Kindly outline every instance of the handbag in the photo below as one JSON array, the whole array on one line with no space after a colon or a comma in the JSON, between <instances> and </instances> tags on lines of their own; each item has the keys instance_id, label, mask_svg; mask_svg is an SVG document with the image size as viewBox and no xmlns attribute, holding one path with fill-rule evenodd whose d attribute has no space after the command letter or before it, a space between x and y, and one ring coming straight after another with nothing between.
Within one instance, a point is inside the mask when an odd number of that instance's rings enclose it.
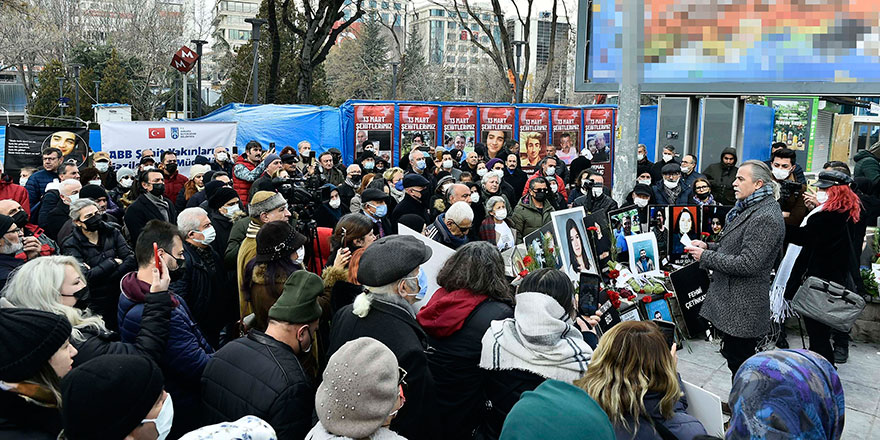
<instances>
[{"instance_id":1,"label":"handbag","mask_svg":"<svg viewBox=\"0 0 880 440\"><path fill-rule=\"evenodd\" d=\"M792 307L799 315L808 317L841 332L849 332L860 314L866 306L864 299L858 294L847 289L838 283L828 281L810 275L804 282L797 291L792 301Z\"/></svg>"}]
</instances>

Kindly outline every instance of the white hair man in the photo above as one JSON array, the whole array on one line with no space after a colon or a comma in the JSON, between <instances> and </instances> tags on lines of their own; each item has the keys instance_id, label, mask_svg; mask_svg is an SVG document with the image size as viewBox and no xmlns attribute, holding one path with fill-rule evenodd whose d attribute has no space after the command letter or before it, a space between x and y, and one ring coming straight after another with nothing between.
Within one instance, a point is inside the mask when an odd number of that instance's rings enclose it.
<instances>
[{"instance_id":1,"label":"white hair man","mask_svg":"<svg viewBox=\"0 0 880 440\"><path fill-rule=\"evenodd\" d=\"M69 179L59 182L59 194L61 203L58 203L53 210L49 212L48 216L45 220L45 231L48 236L57 242L63 241L63 237L59 237L58 235L62 228L69 218L69 209L71 204L79 199L79 193L82 188L81 183L76 179Z\"/></svg>"},{"instance_id":2,"label":"white hair man","mask_svg":"<svg viewBox=\"0 0 880 440\"><path fill-rule=\"evenodd\" d=\"M451 205L445 213L438 215L433 224L426 229L426 235L430 238L455 250L469 241L467 236L471 229L474 217L474 213L469 203L464 201L457 201Z\"/></svg>"}]
</instances>

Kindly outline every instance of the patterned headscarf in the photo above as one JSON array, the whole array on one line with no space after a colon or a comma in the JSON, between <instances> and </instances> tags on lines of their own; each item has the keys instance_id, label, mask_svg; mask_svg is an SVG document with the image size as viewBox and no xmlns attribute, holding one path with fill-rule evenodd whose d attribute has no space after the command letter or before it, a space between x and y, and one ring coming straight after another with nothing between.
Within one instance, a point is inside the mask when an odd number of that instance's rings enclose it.
<instances>
[{"instance_id":1,"label":"patterned headscarf","mask_svg":"<svg viewBox=\"0 0 880 440\"><path fill-rule=\"evenodd\" d=\"M748 359L737 372L729 399L732 415L726 438L730 440L749 439L795 439L812 440L839 439L844 426L845 405L843 389L836 371L829 362L817 354L804 350L776 350L760 353Z\"/></svg>"}]
</instances>

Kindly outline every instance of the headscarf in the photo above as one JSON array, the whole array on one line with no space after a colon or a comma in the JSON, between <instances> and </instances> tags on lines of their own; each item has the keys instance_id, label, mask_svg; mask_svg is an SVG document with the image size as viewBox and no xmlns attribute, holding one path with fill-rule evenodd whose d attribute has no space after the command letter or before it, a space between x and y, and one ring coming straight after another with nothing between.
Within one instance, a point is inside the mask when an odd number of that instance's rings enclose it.
<instances>
[{"instance_id":1,"label":"headscarf","mask_svg":"<svg viewBox=\"0 0 880 440\"><path fill-rule=\"evenodd\" d=\"M737 372L729 398L732 416L726 438L730 440L776 438L810 440L840 439L844 424L845 406L843 389L837 372L829 362L817 354L804 350L775 350L760 353L748 359Z\"/></svg>"}]
</instances>

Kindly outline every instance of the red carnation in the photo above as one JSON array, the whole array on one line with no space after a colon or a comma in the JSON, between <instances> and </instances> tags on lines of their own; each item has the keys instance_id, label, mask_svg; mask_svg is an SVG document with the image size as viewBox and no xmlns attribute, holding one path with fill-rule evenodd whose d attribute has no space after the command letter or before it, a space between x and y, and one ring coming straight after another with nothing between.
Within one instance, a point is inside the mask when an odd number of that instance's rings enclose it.
<instances>
[{"instance_id":1,"label":"red carnation","mask_svg":"<svg viewBox=\"0 0 880 440\"><path fill-rule=\"evenodd\" d=\"M671 298L675 295L673 294L674 293L668 292L664 294L664 298L667 299Z\"/></svg>"},{"instance_id":2,"label":"red carnation","mask_svg":"<svg viewBox=\"0 0 880 440\"><path fill-rule=\"evenodd\" d=\"M669 277L669 275L670 275L668 271L664 271L664 273L663 271L664 277Z\"/></svg>"},{"instance_id":3,"label":"red carnation","mask_svg":"<svg viewBox=\"0 0 880 440\"><path fill-rule=\"evenodd\" d=\"M533 262L533 261L532 257L528 255L523 258L523 263L526 265L532 264Z\"/></svg>"},{"instance_id":4,"label":"red carnation","mask_svg":"<svg viewBox=\"0 0 880 440\"><path fill-rule=\"evenodd\" d=\"M639 294L644 294L645 292L645 290L644 289L640 289L639 292Z\"/></svg>"},{"instance_id":5,"label":"red carnation","mask_svg":"<svg viewBox=\"0 0 880 440\"><path fill-rule=\"evenodd\" d=\"M645 303L649 303L653 301L653 300L652 296L649 295L647 296L642 297L641 301Z\"/></svg>"},{"instance_id":6,"label":"red carnation","mask_svg":"<svg viewBox=\"0 0 880 440\"><path fill-rule=\"evenodd\" d=\"M615 291L614 291L611 290L607 291L607 296L608 296L610 300L615 301L615 300L619 300L619 293Z\"/></svg>"},{"instance_id":7,"label":"red carnation","mask_svg":"<svg viewBox=\"0 0 880 440\"><path fill-rule=\"evenodd\" d=\"M615 300L617 301L612 301L612 305L613 305L615 309L619 309L621 305L621 301L619 300Z\"/></svg>"},{"instance_id":8,"label":"red carnation","mask_svg":"<svg viewBox=\"0 0 880 440\"><path fill-rule=\"evenodd\" d=\"M608 272L608 276L610 279L614 279L618 278L620 274L619 270L618 270L613 269Z\"/></svg>"},{"instance_id":9,"label":"red carnation","mask_svg":"<svg viewBox=\"0 0 880 440\"><path fill-rule=\"evenodd\" d=\"M710 233L706 232L702 232L701 235L707 237L711 236L710 235Z\"/></svg>"},{"instance_id":10,"label":"red carnation","mask_svg":"<svg viewBox=\"0 0 880 440\"><path fill-rule=\"evenodd\" d=\"M523 278L529 273L528 270L524 269L523 270L518 273L520 274L518 274L520 278Z\"/></svg>"},{"instance_id":11,"label":"red carnation","mask_svg":"<svg viewBox=\"0 0 880 440\"><path fill-rule=\"evenodd\" d=\"M637 296L633 294L628 297L627 298L628 301L633 301L636 297Z\"/></svg>"},{"instance_id":12,"label":"red carnation","mask_svg":"<svg viewBox=\"0 0 880 440\"><path fill-rule=\"evenodd\" d=\"M598 230L599 229L594 226L589 226L591 227L587 227L587 231L597 232Z\"/></svg>"}]
</instances>

